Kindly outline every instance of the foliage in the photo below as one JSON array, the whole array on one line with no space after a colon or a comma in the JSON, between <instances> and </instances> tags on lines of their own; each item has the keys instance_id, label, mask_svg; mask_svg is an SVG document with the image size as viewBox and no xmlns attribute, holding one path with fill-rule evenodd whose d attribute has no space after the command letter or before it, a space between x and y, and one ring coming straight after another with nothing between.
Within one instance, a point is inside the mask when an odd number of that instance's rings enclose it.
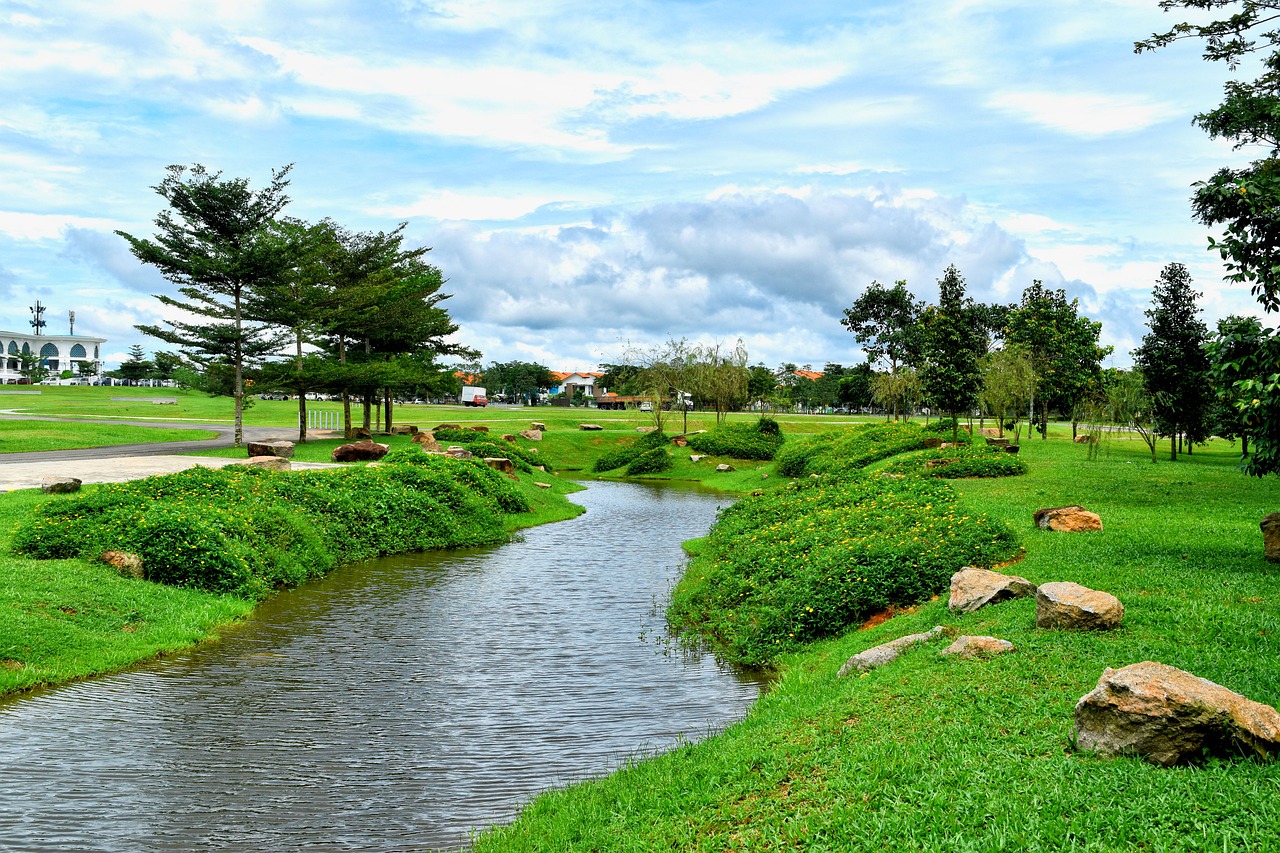
<instances>
[{"instance_id":1,"label":"foliage","mask_svg":"<svg viewBox=\"0 0 1280 853\"><path fill-rule=\"evenodd\" d=\"M263 471L236 465L217 470L199 468L128 483L103 485L83 495L42 504L13 535L14 552L39 558L96 557L108 549L139 553L148 579L256 599L277 587L293 585L339 564L394 553L495 543L504 540L502 513L527 511L527 500L503 477L481 463L424 454L416 449L385 457L383 466L301 474Z\"/></svg>"},{"instance_id":2,"label":"foliage","mask_svg":"<svg viewBox=\"0 0 1280 853\"><path fill-rule=\"evenodd\" d=\"M1268 334L1257 318L1231 315L1218 321L1215 335L1205 343L1210 384L1219 403L1216 434L1227 438L1240 437L1242 441L1242 455L1248 457L1249 428L1242 410L1247 400L1238 389L1238 382L1255 377L1244 372L1255 361L1260 350L1266 345Z\"/></svg>"},{"instance_id":3,"label":"foliage","mask_svg":"<svg viewBox=\"0 0 1280 853\"><path fill-rule=\"evenodd\" d=\"M891 373L896 373L900 366L914 364L921 349L919 322L924 305L908 291L904 280L898 280L892 289L887 289L877 281L873 281L845 312L841 322L854 336L856 341L863 346L869 365L883 361Z\"/></svg>"},{"instance_id":4,"label":"foliage","mask_svg":"<svg viewBox=\"0 0 1280 853\"><path fill-rule=\"evenodd\" d=\"M1185 434L1189 442L1200 443L1208 439L1208 418L1210 413L1211 391L1208 378L1209 360L1203 347L1208 338L1207 326L1199 319L1200 308L1195 302L1200 295L1191 289L1191 279L1185 265L1170 262L1162 271L1154 289L1152 307L1145 312L1149 330L1133 353L1135 368L1141 372L1149 395L1154 404L1153 413L1157 430L1168 437ZM1171 458L1177 459L1176 445L1171 441Z\"/></svg>"},{"instance_id":5,"label":"foliage","mask_svg":"<svg viewBox=\"0 0 1280 853\"><path fill-rule=\"evenodd\" d=\"M872 398L875 403L888 411L892 411L896 415L900 412L912 412L918 407L923 395L923 386L916 370L910 367L903 367L894 372L876 374L871 378L870 385Z\"/></svg>"},{"instance_id":6,"label":"foliage","mask_svg":"<svg viewBox=\"0 0 1280 853\"><path fill-rule=\"evenodd\" d=\"M673 465L672 458L666 447L655 447L642 452L630 461L625 472L627 476L637 476L660 473L670 469Z\"/></svg>"},{"instance_id":7,"label":"foliage","mask_svg":"<svg viewBox=\"0 0 1280 853\"><path fill-rule=\"evenodd\" d=\"M785 441L777 422L770 418L762 418L756 423L722 423L706 433L692 433L687 436L689 446L700 453L746 460L772 460Z\"/></svg>"},{"instance_id":8,"label":"foliage","mask_svg":"<svg viewBox=\"0 0 1280 853\"><path fill-rule=\"evenodd\" d=\"M782 490L746 498L722 512L705 543L697 574L690 573L673 594L669 619L715 641L725 658L738 663L759 666L805 643L836 634L889 607L922 601L944 589L959 565L989 566L1016 553L1016 538L1004 524L965 512L951 488L930 479L862 477L840 481L802 481Z\"/></svg>"},{"instance_id":9,"label":"foliage","mask_svg":"<svg viewBox=\"0 0 1280 853\"><path fill-rule=\"evenodd\" d=\"M858 470L872 463L909 450L921 449L924 445L925 434L919 425L907 422L870 425L821 433L806 441L789 441L775 456L777 472L783 476L796 478L816 474L824 474L840 477L854 476Z\"/></svg>"},{"instance_id":10,"label":"foliage","mask_svg":"<svg viewBox=\"0 0 1280 853\"><path fill-rule=\"evenodd\" d=\"M954 441L957 415L971 409L977 401L982 377L980 360L985 353L988 340L982 319L965 290L965 281L956 267L951 264L939 281L940 294L938 304L926 310L921 320L924 362L921 372L921 381L928 396L945 412L951 415Z\"/></svg>"},{"instance_id":11,"label":"foliage","mask_svg":"<svg viewBox=\"0 0 1280 853\"><path fill-rule=\"evenodd\" d=\"M540 391L546 391L557 383L548 368L541 364L516 361L503 363L493 362L484 370L482 378L483 384L491 397L501 396L509 400L525 400L536 402Z\"/></svg>"},{"instance_id":12,"label":"foliage","mask_svg":"<svg viewBox=\"0 0 1280 853\"><path fill-rule=\"evenodd\" d=\"M608 472L628 465L639 456L648 451L660 447L665 447L669 439L667 435L659 430L654 430L622 444L618 447L602 454L596 459L592 466L592 470L598 473Z\"/></svg>"},{"instance_id":13,"label":"foliage","mask_svg":"<svg viewBox=\"0 0 1280 853\"><path fill-rule=\"evenodd\" d=\"M1021 349L1015 346L1009 346L988 353L982 364L983 377L981 401L996 418L1003 436L1004 424L1009 416L1029 404L1034 394L1035 378L1031 363Z\"/></svg>"},{"instance_id":14,"label":"foliage","mask_svg":"<svg viewBox=\"0 0 1280 853\"><path fill-rule=\"evenodd\" d=\"M960 422L953 418L939 418L921 427L925 433L943 436L948 440L958 444L968 444L974 441L968 427L961 427Z\"/></svg>"},{"instance_id":15,"label":"foliage","mask_svg":"<svg viewBox=\"0 0 1280 853\"><path fill-rule=\"evenodd\" d=\"M1027 464L1017 456L995 447L977 446L960 446L953 448L927 450L893 462L885 468L885 472L901 474L914 474L945 479L954 479L976 477L1000 477L1020 475L1027 473Z\"/></svg>"}]
</instances>

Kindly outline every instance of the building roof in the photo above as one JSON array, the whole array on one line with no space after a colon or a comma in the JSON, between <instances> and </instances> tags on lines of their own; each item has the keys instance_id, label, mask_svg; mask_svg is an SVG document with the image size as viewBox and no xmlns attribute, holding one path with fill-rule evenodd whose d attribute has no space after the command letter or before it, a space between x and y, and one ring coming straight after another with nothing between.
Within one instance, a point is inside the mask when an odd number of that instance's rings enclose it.
<instances>
[{"instance_id":1,"label":"building roof","mask_svg":"<svg viewBox=\"0 0 1280 853\"><path fill-rule=\"evenodd\" d=\"M816 381L824 376L823 372L799 369L794 371L794 374L802 378Z\"/></svg>"}]
</instances>

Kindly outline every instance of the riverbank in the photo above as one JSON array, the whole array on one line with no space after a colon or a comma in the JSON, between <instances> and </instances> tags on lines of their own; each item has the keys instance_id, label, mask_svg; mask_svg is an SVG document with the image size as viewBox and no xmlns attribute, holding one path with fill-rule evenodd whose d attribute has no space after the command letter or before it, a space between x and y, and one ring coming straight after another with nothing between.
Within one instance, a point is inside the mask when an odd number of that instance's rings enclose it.
<instances>
[{"instance_id":1,"label":"riverbank","mask_svg":"<svg viewBox=\"0 0 1280 853\"><path fill-rule=\"evenodd\" d=\"M1191 671L1261 702L1280 706L1280 569L1263 561L1258 519L1280 506L1280 481L1247 479L1237 471L1236 450L1222 441L1174 463L1153 464L1141 441L1111 440L1094 461L1059 428L1047 440L1023 442L1027 475L995 480L958 480L953 485L973 511L1003 520L1016 531L1027 553L1015 571L1036 583L1069 580L1115 593L1127 607L1123 624L1113 632L1082 634L1036 630L1033 600L1021 599L964 616L952 616L941 599L777 659L778 681L742 722L706 741L637 763L607 778L542 795L513 823L478 835L476 851L585 850L1118 850L1280 849L1280 764L1214 758L1199 767L1165 769L1131 758L1106 760L1072 750L1073 707L1107 668L1153 659ZM940 640L863 676L837 677L838 668L854 653L937 624L958 633L995 635L1013 642L1017 652L985 661L939 659ZM1037 507L1081 503L1103 516L1103 533L1071 535L1039 531L1030 521Z\"/></svg>"}]
</instances>

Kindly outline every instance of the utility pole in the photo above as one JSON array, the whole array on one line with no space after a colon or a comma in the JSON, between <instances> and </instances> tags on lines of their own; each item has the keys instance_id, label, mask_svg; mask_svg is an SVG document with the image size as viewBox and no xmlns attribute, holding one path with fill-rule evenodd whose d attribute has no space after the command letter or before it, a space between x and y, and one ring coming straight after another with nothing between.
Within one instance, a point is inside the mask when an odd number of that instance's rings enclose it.
<instances>
[{"instance_id":1,"label":"utility pole","mask_svg":"<svg viewBox=\"0 0 1280 853\"><path fill-rule=\"evenodd\" d=\"M74 335L75 311L71 309L68 313L69 317L69 335Z\"/></svg>"}]
</instances>

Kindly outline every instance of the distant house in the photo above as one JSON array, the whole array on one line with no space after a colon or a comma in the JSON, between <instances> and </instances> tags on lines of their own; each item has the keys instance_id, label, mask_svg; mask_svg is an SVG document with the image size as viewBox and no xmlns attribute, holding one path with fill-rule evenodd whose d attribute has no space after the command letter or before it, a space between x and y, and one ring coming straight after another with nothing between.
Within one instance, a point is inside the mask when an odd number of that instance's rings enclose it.
<instances>
[{"instance_id":1,"label":"distant house","mask_svg":"<svg viewBox=\"0 0 1280 853\"><path fill-rule=\"evenodd\" d=\"M5 352L0 359L0 384L17 384L21 378L21 355L36 355L43 366L47 368L51 379L57 380L62 372L69 371L80 376L77 364L99 362L101 347L107 339L77 335L34 335L29 332L0 331L0 347Z\"/></svg>"},{"instance_id":2,"label":"distant house","mask_svg":"<svg viewBox=\"0 0 1280 853\"><path fill-rule=\"evenodd\" d=\"M795 376L805 379L816 381L824 376L824 372L800 369L793 371Z\"/></svg>"},{"instance_id":3,"label":"distant house","mask_svg":"<svg viewBox=\"0 0 1280 853\"><path fill-rule=\"evenodd\" d=\"M573 398L578 390L583 391L584 395L592 401L598 402L607 396L607 389L596 382L604 377L604 372L568 372L550 371L555 383L548 393L552 396L564 393L569 398Z\"/></svg>"}]
</instances>

